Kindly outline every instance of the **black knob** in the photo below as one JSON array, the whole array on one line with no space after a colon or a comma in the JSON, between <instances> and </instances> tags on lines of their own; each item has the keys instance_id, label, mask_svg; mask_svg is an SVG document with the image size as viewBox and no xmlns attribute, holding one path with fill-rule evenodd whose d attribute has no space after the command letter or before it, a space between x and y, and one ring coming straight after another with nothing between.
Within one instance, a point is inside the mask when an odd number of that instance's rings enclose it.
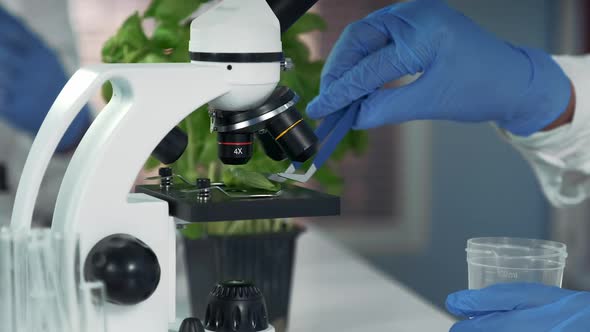
<instances>
[{"instance_id":1,"label":"black knob","mask_svg":"<svg viewBox=\"0 0 590 332\"><path fill-rule=\"evenodd\" d=\"M206 312L205 323L205 327L208 331L223 332L252 332L263 331L269 327L268 316L264 299L262 292L251 283L243 281L226 281L216 285L209 295L209 301Z\"/></svg>"},{"instance_id":2,"label":"black knob","mask_svg":"<svg viewBox=\"0 0 590 332\"><path fill-rule=\"evenodd\" d=\"M156 255L145 243L132 236L124 234L118 234L104 238L93 247L85 261L84 270L85 279L89 281L100 281L104 283L108 301L116 304L127 305L139 304L149 298L155 291L159 283L161 271Z\"/></svg>"},{"instance_id":3,"label":"black knob","mask_svg":"<svg viewBox=\"0 0 590 332\"><path fill-rule=\"evenodd\" d=\"M184 319L180 327L179 332L205 332L205 328L201 322L198 318L188 318Z\"/></svg>"},{"instance_id":4,"label":"black knob","mask_svg":"<svg viewBox=\"0 0 590 332\"><path fill-rule=\"evenodd\" d=\"M158 173L160 177L169 177L173 176L173 172L172 168L168 167L161 167L163 168L159 168Z\"/></svg>"},{"instance_id":5,"label":"black knob","mask_svg":"<svg viewBox=\"0 0 590 332\"><path fill-rule=\"evenodd\" d=\"M174 127L165 137L158 145L152 153L155 158L164 164L171 164L178 160L182 155L186 149L188 145L188 138L187 134L182 131L179 127Z\"/></svg>"},{"instance_id":6,"label":"black knob","mask_svg":"<svg viewBox=\"0 0 590 332\"><path fill-rule=\"evenodd\" d=\"M206 189L211 187L211 180L208 178L198 178L196 184L198 189Z\"/></svg>"}]
</instances>

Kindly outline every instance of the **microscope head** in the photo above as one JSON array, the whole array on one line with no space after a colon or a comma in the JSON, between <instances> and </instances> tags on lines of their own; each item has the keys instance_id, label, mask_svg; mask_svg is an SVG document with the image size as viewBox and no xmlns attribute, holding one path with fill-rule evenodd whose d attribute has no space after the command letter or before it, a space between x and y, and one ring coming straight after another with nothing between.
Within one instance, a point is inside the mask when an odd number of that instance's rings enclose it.
<instances>
[{"instance_id":1,"label":"microscope head","mask_svg":"<svg viewBox=\"0 0 590 332\"><path fill-rule=\"evenodd\" d=\"M261 105L272 93L280 80L281 64L284 60L282 51L280 22L265 0L226 0L219 3L193 20L191 24L191 34L189 48L192 63L202 66L219 68L224 74L224 78L231 85L231 91L209 103L210 107L227 111L245 111Z\"/></svg>"},{"instance_id":2,"label":"microscope head","mask_svg":"<svg viewBox=\"0 0 590 332\"><path fill-rule=\"evenodd\" d=\"M254 150L254 137L258 138L268 156L278 161L288 158L293 161L304 162L316 153L317 139L313 131L306 123L295 107L298 97L286 87L277 87L280 77L281 70L289 67L282 52L281 35L281 23L278 16L286 17L270 6L278 3L261 0L225 0L194 19L191 25L191 37L189 48L192 63L202 66L217 67L225 76L225 80L231 85L231 91L209 103L213 131L218 132L218 148L220 160L225 164L238 165L246 164L250 159ZM285 10L284 1L280 10Z\"/></svg>"}]
</instances>

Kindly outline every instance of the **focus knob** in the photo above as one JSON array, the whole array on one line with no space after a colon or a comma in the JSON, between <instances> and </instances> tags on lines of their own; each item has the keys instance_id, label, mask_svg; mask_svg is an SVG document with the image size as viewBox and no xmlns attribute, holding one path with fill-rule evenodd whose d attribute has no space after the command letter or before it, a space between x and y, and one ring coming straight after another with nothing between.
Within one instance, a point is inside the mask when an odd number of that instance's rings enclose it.
<instances>
[{"instance_id":1,"label":"focus knob","mask_svg":"<svg viewBox=\"0 0 590 332\"><path fill-rule=\"evenodd\" d=\"M193 317L184 319L180 327L178 332L205 332L205 330L201 322L198 318L191 318Z\"/></svg>"},{"instance_id":2,"label":"focus knob","mask_svg":"<svg viewBox=\"0 0 590 332\"><path fill-rule=\"evenodd\" d=\"M84 272L85 279L89 281L100 281L104 284L108 301L116 304L127 305L134 305L142 302L149 298L155 291L159 283L161 271L156 255L147 245L133 236L122 234L118 234L104 238L93 247L85 261Z\"/></svg>"},{"instance_id":3,"label":"focus knob","mask_svg":"<svg viewBox=\"0 0 590 332\"><path fill-rule=\"evenodd\" d=\"M266 306L262 292L251 283L243 281L226 281L216 285L209 295L209 301L205 317L205 327L207 331L222 332L254 332L266 330L269 326L267 311Z\"/></svg>"}]
</instances>

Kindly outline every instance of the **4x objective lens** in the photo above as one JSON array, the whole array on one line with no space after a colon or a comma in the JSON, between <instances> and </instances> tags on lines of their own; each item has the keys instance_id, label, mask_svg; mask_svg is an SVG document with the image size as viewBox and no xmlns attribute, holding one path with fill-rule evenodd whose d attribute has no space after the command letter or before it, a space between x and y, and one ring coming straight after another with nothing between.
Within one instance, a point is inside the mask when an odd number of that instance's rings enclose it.
<instances>
[{"instance_id":1,"label":"4x objective lens","mask_svg":"<svg viewBox=\"0 0 590 332\"><path fill-rule=\"evenodd\" d=\"M218 133L218 154L219 158L224 164L231 165L242 165L247 163L251 158L253 153L254 133Z\"/></svg>"}]
</instances>

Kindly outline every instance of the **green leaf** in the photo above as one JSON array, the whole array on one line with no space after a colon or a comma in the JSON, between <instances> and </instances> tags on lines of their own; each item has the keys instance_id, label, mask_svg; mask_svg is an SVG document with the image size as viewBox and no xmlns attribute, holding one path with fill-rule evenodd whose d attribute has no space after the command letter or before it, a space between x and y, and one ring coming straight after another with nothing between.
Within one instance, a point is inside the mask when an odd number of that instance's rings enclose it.
<instances>
[{"instance_id":1,"label":"green leaf","mask_svg":"<svg viewBox=\"0 0 590 332\"><path fill-rule=\"evenodd\" d=\"M266 176L260 173L246 170L242 168L236 167L233 167L224 169L222 179L226 186L236 188L248 189L248 188L265 190L270 191L276 191L280 189L280 185L269 180L268 180Z\"/></svg>"},{"instance_id":2,"label":"green leaf","mask_svg":"<svg viewBox=\"0 0 590 332\"><path fill-rule=\"evenodd\" d=\"M162 5L163 1L161 0L152 0L148 7L144 13L144 17L147 18L151 17L152 18L156 17L156 10Z\"/></svg>"},{"instance_id":3,"label":"green leaf","mask_svg":"<svg viewBox=\"0 0 590 332\"><path fill-rule=\"evenodd\" d=\"M189 239L194 240L200 239L204 237L207 234L205 228L207 226L201 223L193 223L188 225L180 232Z\"/></svg>"},{"instance_id":4,"label":"green leaf","mask_svg":"<svg viewBox=\"0 0 590 332\"><path fill-rule=\"evenodd\" d=\"M128 18L123 24L121 30L117 34L118 38L120 38L120 42L127 44L134 48L140 48L144 47L148 43L148 39L143 29L143 20L136 11L135 13Z\"/></svg>"},{"instance_id":5,"label":"green leaf","mask_svg":"<svg viewBox=\"0 0 590 332\"><path fill-rule=\"evenodd\" d=\"M242 166L245 170L254 171L262 173L276 173L284 171L288 167L289 163L288 161L277 162L271 159L261 150L255 152L251 160L247 164Z\"/></svg>"},{"instance_id":6,"label":"green leaf","mask_svg":"<svg viewBox=\"0 0 590 332\"><path fill-rule=\"evenodd\" d=\"M101 54L102 61L108 63L114 63L118 61L118 60L122 58L122 51L119 45L119 40L115 37L117 36L113 36L107 40L107 41L103 46Z\"/></svg>"},{"instance_id":7,"label":"green leaf","mask_svg":"<svg viewBox=\"0 0 590 332\"><path fill-rule=\"evenodd\" d=\"M353 152L358 156L359 156L366 152L367 148L368 148L369 140L368 133L365 131L353 131L349 134L351 137L351 143L350 145Z\"/></svg>"},{"instance_id":8,"label":"green leaf","mask_svg":"<svg viewBox=\"0 0 590 332\"><path fill-rule=\"evenodd\" d=\"M137 12L126 19L115 35L108 40L103 47L102 52L102 60L107 63L130 63L135 62L135 60L142 57L144 53L148 50L150 45L147 37L144 32L142 24L142 20Z\"/></svg>"},{"instance_id":9,"label":"green leaf","mask_svg":"<svg viewBox=\"0 0 590 332\"><path fill-rule=\"evenodd\" d=\"M180 27L176 24L172 24L167 22L162 22L164 23L158 25L155 29L152 37L152 41L156 47L163 49L172 49L177 47L180 43L187 42L183 38L182 32Z\"/></svg>"},{"instance_id":10,"label":"green leaf","mask_svg":"<svg viewBox=\"0 0 590 332\"><path fill-rule=\"evenodd\" d=\"M290 35L286 33L287 34L283 34L282 42L283 44L283 53L288 57L292 58L295 64L296 68L301 64L306 64L304 63L309 62L310 54L309 48L295 36Z\"/></svg>"},{"instance_id":11,"label":"green leaf","mask_svg":"<svg viewBox=\"0 0 590 332\"><path fill-rule=\"evenodd\" d=\"M104 83L101 89L101 93L103 100L107 103L111 100L113 93L113 88L111 83L109 82L111 81L106 81L108 82Z\"/></svg>"},{"instance_id":12,"label":"green leaf","mask_svg":"<svg viewBox=\"0 0 590 332\"><path fill-rule=\"evenodd\" d=\"M153 0L152 2L144 14L146 18L150 17L155 18L161 21L165 21L177 23L181 20L185 19L195 12L204 1L200 0Z\"/></svg>"},{"instance_id":13,"label":"green leaf","mask_svg":"<svg viewBox=\"0 0 590 332\"><path fill-rule=\"evenodd\" d=\"M155 53L148 53L136 62L141 63L166 63L168 62L167 58L163 55Z\"/></svg>"},{"instance_id":14,"label":"green leaf","mask_svg":"<svg viewBox=\"0 0 590 332\"><path fill-rule=\"evenodd\" d=\"M316 14L312 13L307 13L300 18L286 33L293 35L298 35L314 31L322 31L326 29L327 25L324 19L320 16Z\"/></svg>"},{"instance_id":15,"label":"green leaf","mask_svg":"<svg viewBox=\"0 0 590 332\"><path fill-rule=\"evenodd\" d=\"M170 58L172 62L190 62L189 50L190 32L190 24L184 24L186 25L179 26L177 31L179 38L179 42L173 49L169 50L171 53Z\"/></svg>"}]
</instances>

